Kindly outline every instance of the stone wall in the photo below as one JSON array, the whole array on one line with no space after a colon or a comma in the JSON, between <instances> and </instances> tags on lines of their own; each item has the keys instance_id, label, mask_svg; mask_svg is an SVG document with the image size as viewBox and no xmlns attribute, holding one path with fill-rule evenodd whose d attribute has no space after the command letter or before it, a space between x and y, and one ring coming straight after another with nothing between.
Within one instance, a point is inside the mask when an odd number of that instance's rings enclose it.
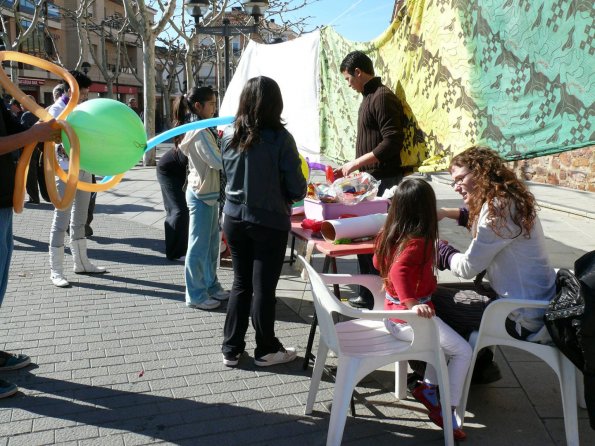
<instances>
[{"instance_id":1,"label":"stone wall","mask_svg":"<svg viewBox=\"0 0 595 446\"><path fill-rule=\"evenodd\" d=\"M519 176L528 180L536 182L561 186L579 190L595 192L595 146L591 146L587 148L578 149L550 156L540 157L527 160L523 160L511 162L509 164Z\"/></svg>"}]
</instances>

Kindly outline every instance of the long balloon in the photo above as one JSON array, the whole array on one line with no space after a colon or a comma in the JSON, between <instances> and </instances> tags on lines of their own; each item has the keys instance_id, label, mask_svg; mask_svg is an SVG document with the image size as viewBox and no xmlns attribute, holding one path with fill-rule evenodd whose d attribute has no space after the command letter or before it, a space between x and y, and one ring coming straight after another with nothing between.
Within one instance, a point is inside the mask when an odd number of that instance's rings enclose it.
<instances>
[{"instance_id":1,"label":"long balloon","mask_svg":"<svg viewBox=\"0 0 595 446\"><path fill-rule=\"evenodd\" d=\"M72 75L65 69L48 61L30 55L12 51L0 51L0 62L7 61L21 62L41 68L56 74L68 83L71 93L71 99L69 103L56 119L56 128L62 128L72 143L72 155L69 162L69 173L62 178L66 185L63 196L59 196L54 179L53 170L53 165L57 164L53 148L53 142L47 140L44 144L44 170L46 174L46 185L49 196L56 209L64 209L73 201L76 191L78 180L80 149L79 140L71 126L64 120L78 102L79 94L78 84ZM25 186L31 155L37 143L33 142L25 147L18 163L15 175L15 185L13 195L13 208L16 213L21 213L23 209ZM32 100L11 81L2 69L0 69L0 83L4 89L42 121L52 120L52 116L42 107Z\"/></svg>"},{"instance_id":2,"label":"long balloon","mask_svg":"<svg viewBox=\"0 0 595 446\"><path fill-rule=\"evenodd\" d=\"M234 116L229 116L225 117L221 117L213 118L191 122L168 130L154 137L147 141L147 145L145 152L152 149L159 144L174 137L192 130L196 130L211 127L218 127L216 126L231 124L234 120Z\"/></svg>"},{"instance_id":3,"label":"long balloon","mask_svg":"<svg viewBox=\"0 0 595 446\"><path fill-rule=\"evenodd\" d=\"M185 133L192 130L197 130L210 127L215 127L217 126L230 124L236 119L232 116L227 116L195 121L170 129L155 136L147 141L147 146L145 150L145 153L155 147L159 144L181 134ZM102 184L113 179L109 176L104 178L97 184Z\"/></svg>"}]
</instances>

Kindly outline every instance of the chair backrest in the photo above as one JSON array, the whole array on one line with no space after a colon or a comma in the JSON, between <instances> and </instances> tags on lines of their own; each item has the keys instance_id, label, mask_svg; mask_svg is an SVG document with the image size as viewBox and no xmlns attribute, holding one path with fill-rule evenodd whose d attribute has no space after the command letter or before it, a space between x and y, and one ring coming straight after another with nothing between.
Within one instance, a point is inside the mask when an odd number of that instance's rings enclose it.
<instances>
[{"instance_id":1,"label":"chair backrest","mask_svg":"<svg viewBox=\"0 0 595 446\"><path fill-rule=\"evenodd\" d=\"M430 352L440 352L440 344L437 324L434 318L421 318L413 311L382 311L380 315L374 315L380 312L352 308L343 304L331 293L323 279L303 257L298 256L307 272L312 288L312 294L320 331L320 335L331 350L340 353L340 343L335 328L334 314L341 314L353 318L359 318L375 320L381 323L384 317L392 317L406 321L413 328L413 338L412 342L393 340L402 345L403 352L406 350L424 355ZM324 277L333 276L325 273Z\"/></svg>"},{"instance_id":2,"label":"chair backrest","mask_svg":"<svg viewBox=\"0 0 595 446\"><path fill-rule=\"evenodd\" d=\"M304 260L300 255L298 258L302 263L308 274L308 277L311 284L313 299L319 326L321 337L329 348L337 353L340 353L340 346L337 334L334 325L333 313L341 313L341 304L337 298L332 295L322 279L309 263Z\"/></svg>"}]
</instances>

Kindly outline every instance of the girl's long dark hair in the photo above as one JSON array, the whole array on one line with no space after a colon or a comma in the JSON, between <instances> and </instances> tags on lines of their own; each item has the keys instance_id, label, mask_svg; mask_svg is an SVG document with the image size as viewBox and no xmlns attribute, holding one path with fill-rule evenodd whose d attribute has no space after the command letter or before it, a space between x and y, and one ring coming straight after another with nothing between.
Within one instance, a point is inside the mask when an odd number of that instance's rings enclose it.
<instances>
[{"instance_id":1,"label":"girl's long dark hair","mask_svg":"<svg viewBox=\"0 0 595 446\"><path fill-rule=\"evenodd\" d=\"M471 229L478 218L483 204L487 202L490 224L495 233L502 237L515 237L522 234L528 239L536 219L536 203L533 195L522 181L518 179L515 173L505 165L503 160L498 153L488 148L474 146L455 156L451 161L450 166L467 167L471 173L475 184L475 188L469 203L469 216L467 228ZM519 229L518 234L504 234L503 232L509 213L513 222Z\"/></svg>"},{"instance_id":2,"label":"girl's long dark hair","mask_svg":"<svg viewBox=\"0 0 595 446\"><path fill-rule=\"evenodd\" d=\"M436 197L433 189L426 181L420 178L410 178L402 181L398 187L393 197L384 226L376 240L375 250L379 264L380 275L386 284L391 265L405 247L409 240L416 238L422 238L426 240L425 253L431 247L430 251L433 261L435 261L438 236L438 221L436 207Z\"/></svg>"},{"instance_id":3,"label":"girl's long dark hair","mask_svg":"<svg viewBox=\"0 0 595 446\"><path fill-rule=\"evenodd\" d=\"M196 119L200 119L197 114L193 106L194 103L199 102L203 104L215 96L215 91L210 87L193 87L188 94L180 96L174 101L172 111L173 118L172 123L174 128L190 122ZM183 138L184 134L174 137L174 144L176 149Z\"/></svg>"},{"instance_id":4,"label":"girl's long dark hair","mask_svg":"<svg viewBox=\"0 0 595 446\"><path fill-rule=\"evenodd\" d=\"M283 109L283 101L280 89L278 85L273 79L263 76L259 76L248 80L240 96L239 105L234 126L234 132L230 146L236 148L241 151L247 150L254 144L259 142L261 130L266 128L276 130L283 128L284 124L281 118L281 114Z\"/></svg>"}]
</instances>

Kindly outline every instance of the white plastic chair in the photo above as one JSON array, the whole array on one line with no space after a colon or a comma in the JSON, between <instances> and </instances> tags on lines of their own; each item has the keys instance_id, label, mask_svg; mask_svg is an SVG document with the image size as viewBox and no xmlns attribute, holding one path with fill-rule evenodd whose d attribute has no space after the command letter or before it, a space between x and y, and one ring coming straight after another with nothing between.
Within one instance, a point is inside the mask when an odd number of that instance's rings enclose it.
<instances>
[{"instance_id":1,"label":"white plastic chair","mask_svg":"<svg viewBox=\"0 0 595 446\"><path fill-rule=\"evenodd\" d=\"M479 331L475 337L472 333L470 342L474 348L470 367L472 371L478 352L485 347L500 345L514 347L528 352L543 360L553 369L559 379L564 418L567 446L579 446L577 407L576 369L573 364L554 346L545 345L526 341L517 340L508 334L505 327L505 322L509 314L513 311L520 308L532 308L545 309L548 305L549 301L540 301L504 298L494 301L486 309L483 315ZM469 373L466 379L460 404L457 410L462 422L463 422L472 373Z\"/></svg>"},{"instance_id":2,"label":"white plastic chair","mask_svg":"<svg viewBox=\"0 0 595 446\"><path fill-rule=\"evenodd\" d=\"M382 280L379 275L367 274L361 274L357 275L349 274L332 274L332 285L350 285L357 284L365 287L370 291L374 298L373 310L384 311L385 292ZM407 361L399 361L395 363L395 390L394 394L397 399L405 399L407 394L407 379L408 365Z\"/></svg>"},{"instance_id":3,"label":"white plastic chair","mask_svg":"<svg viewBox=\"0 0 595 446\"><path fill-rule=\"evenodd\" d=\"M450 402L447 365L439 343L438 329L434 319L419 318L414 311L384 311L355 309L341 303L328 289L327 285L346 282L347 276L351 279L349 283L355 283L374 288L375 279L365 279L370 276L318 274L302 256L298 256L308 274L312 289L313 299L320 330L320 339L304 414L311 414L329 349L337 355L338 363L329 428L326 445L340 445L346 421L349 404L354 388L360 380L376 369L397 361L414 360L424 361L434 366L438 374L442 407L451 407ZM397 340L386 330L383 320L388 317L397 318L408 322L414 330L414 338L411 343ZM446 446L454 444L452 429L452 415L450 411L444 411L444 437ZM335 323L333 318L334 313L356 319Z\"/></svg>"}]
</instances>

